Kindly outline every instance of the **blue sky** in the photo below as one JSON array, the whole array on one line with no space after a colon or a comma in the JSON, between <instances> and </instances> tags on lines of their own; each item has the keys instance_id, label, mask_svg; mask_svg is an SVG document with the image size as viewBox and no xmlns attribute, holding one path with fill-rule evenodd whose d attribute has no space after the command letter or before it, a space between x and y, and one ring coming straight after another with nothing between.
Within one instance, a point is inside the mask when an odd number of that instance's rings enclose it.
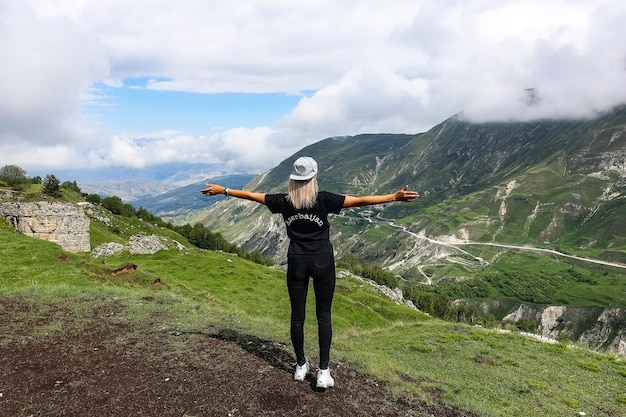
<instances>
[{"instance_id":1,"label":"blue sky","mask_svg":"<svg viewBox=\"0 0 626 417\"><path fill-rule=\"evenodd\" d=\"M282 117L295 107L305 93L296 95L283 93L244 93L240 92L207 94L179 91L159 91L145 88L148 78L126 79L122 87L111 87L100 83L93 86L99 96L97 101L85 105L85 111L120 132L147 132L173 130L197 136L207 135L240 127L251 128L264 125L276 129Z\"/></svg>"},{"instance_id":2,"label":"blue sky","mask_svg":"<svg viewBox=\"0 0 626 417\"><path fill-rule=\"evenodd\" d=\"M626 101L626 2L619 0L359 0L302 2L233 0L226 6L216 0L61 0L8 0L0 2L0 165L17 164L29 172L53 172L57 170L129 172L161 166L208 164L206 174L235 172L262 173L305 146L328 137L372 133L421 133L460 111L470 121L491 121L589 117ZM528 88L535 90L535 101L528 102Z\"/></svg>"}]
</instances>

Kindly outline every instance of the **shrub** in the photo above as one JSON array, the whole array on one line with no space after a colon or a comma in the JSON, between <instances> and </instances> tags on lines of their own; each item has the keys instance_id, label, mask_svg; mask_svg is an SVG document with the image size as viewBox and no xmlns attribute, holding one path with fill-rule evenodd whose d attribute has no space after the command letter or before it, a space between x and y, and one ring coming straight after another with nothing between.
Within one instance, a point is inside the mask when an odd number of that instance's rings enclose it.
<instances>
[{"instance_id":1,"label":"shrub","mask_svg":"<svg viewBox=\"0 0 626 417\"><path fill-rule=\"evenodd\" d=\"M88 194L85 198L86 201L91 203L94 204L101 204L102 199L101 199L100 195L96 194Z\"/></svg>"},{"instance_id":2,"label":"shrub","mask_svg":"<svg viewBox=\"0 0 626 417\"><path fill-rule=\"evenodd\" d=\"M14 187L24 183L28 182L25 171L17 165L4 165L0 170L0 178L8 185L6 186Z\"/></svg>"},{"instance_id":3,"label":"shrub","mask_svg":"<svg viewBox=\"0 0 626 417\"><path fill-rule=\"evenodd\" d=\"M45 178L43 182L43 191L44 193L53 197L60 197L61 195L60 184L60 180L56 176L52 174L48 174Z\"/></svg>"},{"instance_id":4,"label":"shrub","mask_svg":"<svg viewBox=\"0 0 626 417\"><path fill-rule=\"evenodd\" d=\"M559 343L564 344L568 344L571 340L571 338L568 332L561 332L558 337L558 339Z\"/></svg>"},{"instance_id":5,"label":"shrub","mask_svg":"<svg viewBox=\"0 0 626 417\"><path fill-rule=\"evenodd\" d=\"M71 181L66 181L61 184L61 188L62 188L74 191L80 194L81 194L81 191L79 187L76 182L77 181L69 182Z\"/></svg>"}]
</instances>

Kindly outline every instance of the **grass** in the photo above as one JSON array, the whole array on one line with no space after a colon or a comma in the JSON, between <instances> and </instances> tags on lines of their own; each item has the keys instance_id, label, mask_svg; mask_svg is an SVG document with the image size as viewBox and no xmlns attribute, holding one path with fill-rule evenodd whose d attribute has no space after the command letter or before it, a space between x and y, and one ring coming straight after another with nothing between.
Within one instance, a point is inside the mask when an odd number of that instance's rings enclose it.
<instances>
[{"instance_id":1,"label":"grass","mask_svg":"<svg viewBox=\"0 0 626 417\"><path fill-rule=\"evenodd\" d=\"M559 258L537 254L524 254L513 252L509 252L498 257L491 267L471 275L486 278L500 292L493 297L513 297L526 302L545 304L555 304L580 307L601 306L626 307L626 283L623 270L609 273L602 269L583 265L578 265L572 262L562 262Z\"/></svg>"},{"instance_id":2,"label":"grass","mask_svg":"<svg viewBox=\"0 0 626 417\"><path fill-rule=\"evenodd\" d=\"M333 358L350 364L359 370L391 383L395 392L412 391L426 399L437 394L447 402L471 409L485 416L520 416L575 415L581 410L595 416L626 415L626 363L617 357L597 354L582 348L551 345L516 335L443 322L395 304L378 293L365 283L347 278L338 279L334 310L334 333ZM0 250L4 255L0 270L0 291L3 297L18 296L45 309L63 308L82 318L103 311L118 315L121 322L146 323L146 328L155 327L154 316L158 313L160 330L179 332L202 332L209 326L230 328L289 345L288 324L289 310L283 270L263 267L225 253L198 250L188 246L186 251L170 250L151 255L131 255L125 251L104 261L90 258L89 254L70 254L68 261L60 261L61 249L55 244L28 238L13 232L4 223L0 228ZM306 327L308 351L316 352L316 331L313 303L309 303L308 319ZM138 265L135 276L114 278L103 272L129 262ZM59 331L54 322L44 324L29 337L36 338ZM107 343L124 343L113 339ZM121 229L117 236L127 233Z\"/></svg>"},{"instance_id":3,"label":"grass","mask_svg":"<svg viewBox=\"0 0 626 417\"><path fill-rule=\"evenodd\" d=\"M594 404L618 403L620 378L619 369L624 364L600 355L591 356L585 351L567 348L561 345L551 345L510 334L496 334L487 330L432 322L406 325L385 331L385 337L367 337L363 351L376 352L367 356L371 373L386 374L392 380L413 381L416 389L438 387L450 399L462 404L471 404L471 409L481 414L505 416L575 415L577 411L585 411L589 414L598 415ZM388 365L375 360L381 352L393 358ZM618 390L608 394L604 388L609 384ZM386 344L384 340L394 339L394 344ZM592 379L592 388L584 387Z\"/></svg>"}]
</instances>

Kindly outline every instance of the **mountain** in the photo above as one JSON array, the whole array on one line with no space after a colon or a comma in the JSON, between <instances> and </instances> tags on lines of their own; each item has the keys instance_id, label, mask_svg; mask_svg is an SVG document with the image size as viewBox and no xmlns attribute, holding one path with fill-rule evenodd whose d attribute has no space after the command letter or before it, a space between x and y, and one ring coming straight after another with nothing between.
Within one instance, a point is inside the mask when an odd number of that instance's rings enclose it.
<instances>
[{"instance_id":1,"label":"mountain","mask_svg":"<svg viewBox=\"0 0 626 417\"><path fill-rule=\"evenodd\" d=\"M178 188L176 185L147 178L135 178L124 180L111 180L94 183L78 183L79 187L81 191L90 194L97 194L103 197L116 196L125 202L133 202L138 199L151 197Z\"/></svg>"},{"instance_id":2,"label":"mountain","mask_svg":"<svg viewBox=\"0 0 626 417\"><path fill-rule=\"evenodd\" d=\"M204 197L199 191L205 187L207 182L212 183L219 183L231 188L241 188L255 177L252 175L241 174L216 177L170 190L155 196L145 196L134 199L131 204L137 208L143 207L151 213L156 215L167 221L171 221L175 223L185 223L186 217L204 209L220 201L224 197L210 198Z\"/></svg>"},{"instance_id":3,"label":"mountain","mask_svg":"<svg viewBox=\"0 0 626 417\"><path fill-rule=\"evenodd\" d=\"M527 302L601 305L608 302L626 305L626 290L618 278L624 275L626 262L626 106L589 120L546 120L531 122L491 123L470 123L459 114L423 133L414 135L376 134L328 138L305 148L249 183L247 188L253 191L284 192L293 161L304 154L318 160L320 188L344 194L357 195L394 192L407 184L422 195L418 202L345 210L333 219L333 241L339 258L347 253L367 262L375 262L411 281L445 287L450 295L472 297L513 297ZM233 242L284 263L287 243L282 221L262 206L236 199L226 199L197 214L195 218ZM511 274L505 284L498 278Z\"/></svg>"},{"instance_id":4,"label":"mountain","mask_svg":"<svg viewBox=\"0 0 626 417\"><path fill-rule=\"evenodd\" d=\"M88 170L75 170L71 169L56 171L54 175L63 180L76 181L83 192L105 196L116 196L127 202L133 203L137 200L145 199L163 194L169 191L191 184L195 184L208 178L220 178L230 175L250 175L245 173L228 172L223 165L199 163L169 163L165 164L158 164L143 168L113 167ZM38 172L34 174L44 177L48 173Z\"/></svg>"},{"instance_id":5,"label":"mountain","mask_svg":"<svg viewBox=\"0 0 626 417\"><path fill-rule=\"evenodd\" d=\"M232 174L234 172L226 172L224 166L220 164L192 163L172 162L174 163L164 163L138 168L123 166L116 166L103 168L83 169L74 169L70 168L63 170L57 170L53 173L61 180L76 181L80 184L97 184L101 183L123 181L131 179L143 179L169 183L180 186L206 178L213 176ZM44 177L50 172L44 171L29 172L29 175L39 175Z\"/></svg>"}]
</instances>

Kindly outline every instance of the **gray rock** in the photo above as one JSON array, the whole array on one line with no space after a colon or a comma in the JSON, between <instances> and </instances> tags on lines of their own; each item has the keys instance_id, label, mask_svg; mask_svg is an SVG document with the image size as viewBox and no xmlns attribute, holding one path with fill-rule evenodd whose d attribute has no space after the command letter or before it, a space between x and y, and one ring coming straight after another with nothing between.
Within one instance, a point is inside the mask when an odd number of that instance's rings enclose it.
<instances>
[{"instance_id":1,"label":"gray rock","mask_svg":"<svg viewBox=\"0 0 626 417\"><path fill-rule=\"evenodd\" d=\"M160 250L164 250L169 249L162 242L160 237L155 235L146 236L141 234L130 236L129 243L129 250L131 254L153 254L159 252Z\"/></svg>"},{"instance_id":2,"label":"gray rock","mask_svg":"<svg viewBox=\"0 0 626 417\"><path fill-rule=\"evenodd\" d=\"M522 304L514 311L504 317L503 321L509 321L516 322L522 318L533 320L538 324L538 330L541 336L554 340L558 340L562 334L566 333L572 341L578 342L594 350L614 352L621 356L626 356L626 313L626 308L607 308L599 307L531 306Z\"/></svg>"},{"instance_id":3,"label":"gray rock","mask_svg":"<svg viewBox=\"0 0 626 417\"><path fill-rule=\"evenodd\" d=\"M38 201L39 202L4 202L0 204L0 216L4 218L18 231L28 236L57 243L67 252L87 252L91 251L89 229L90 221L80 206L75 203Z\"/></svg>"},{"instance_id":4,"label":"gray rock","mask_svg":"<svg viewBox=\"0 0 626 417\"><path fill-rule=\"evenodd\" d=\"M101 258L111 256L119 252L120 252L126 248L126 246L121 244L112 242L109 242L98 246L91 251L91 256L95 258Z\"/></svg>"}]
</instances>

